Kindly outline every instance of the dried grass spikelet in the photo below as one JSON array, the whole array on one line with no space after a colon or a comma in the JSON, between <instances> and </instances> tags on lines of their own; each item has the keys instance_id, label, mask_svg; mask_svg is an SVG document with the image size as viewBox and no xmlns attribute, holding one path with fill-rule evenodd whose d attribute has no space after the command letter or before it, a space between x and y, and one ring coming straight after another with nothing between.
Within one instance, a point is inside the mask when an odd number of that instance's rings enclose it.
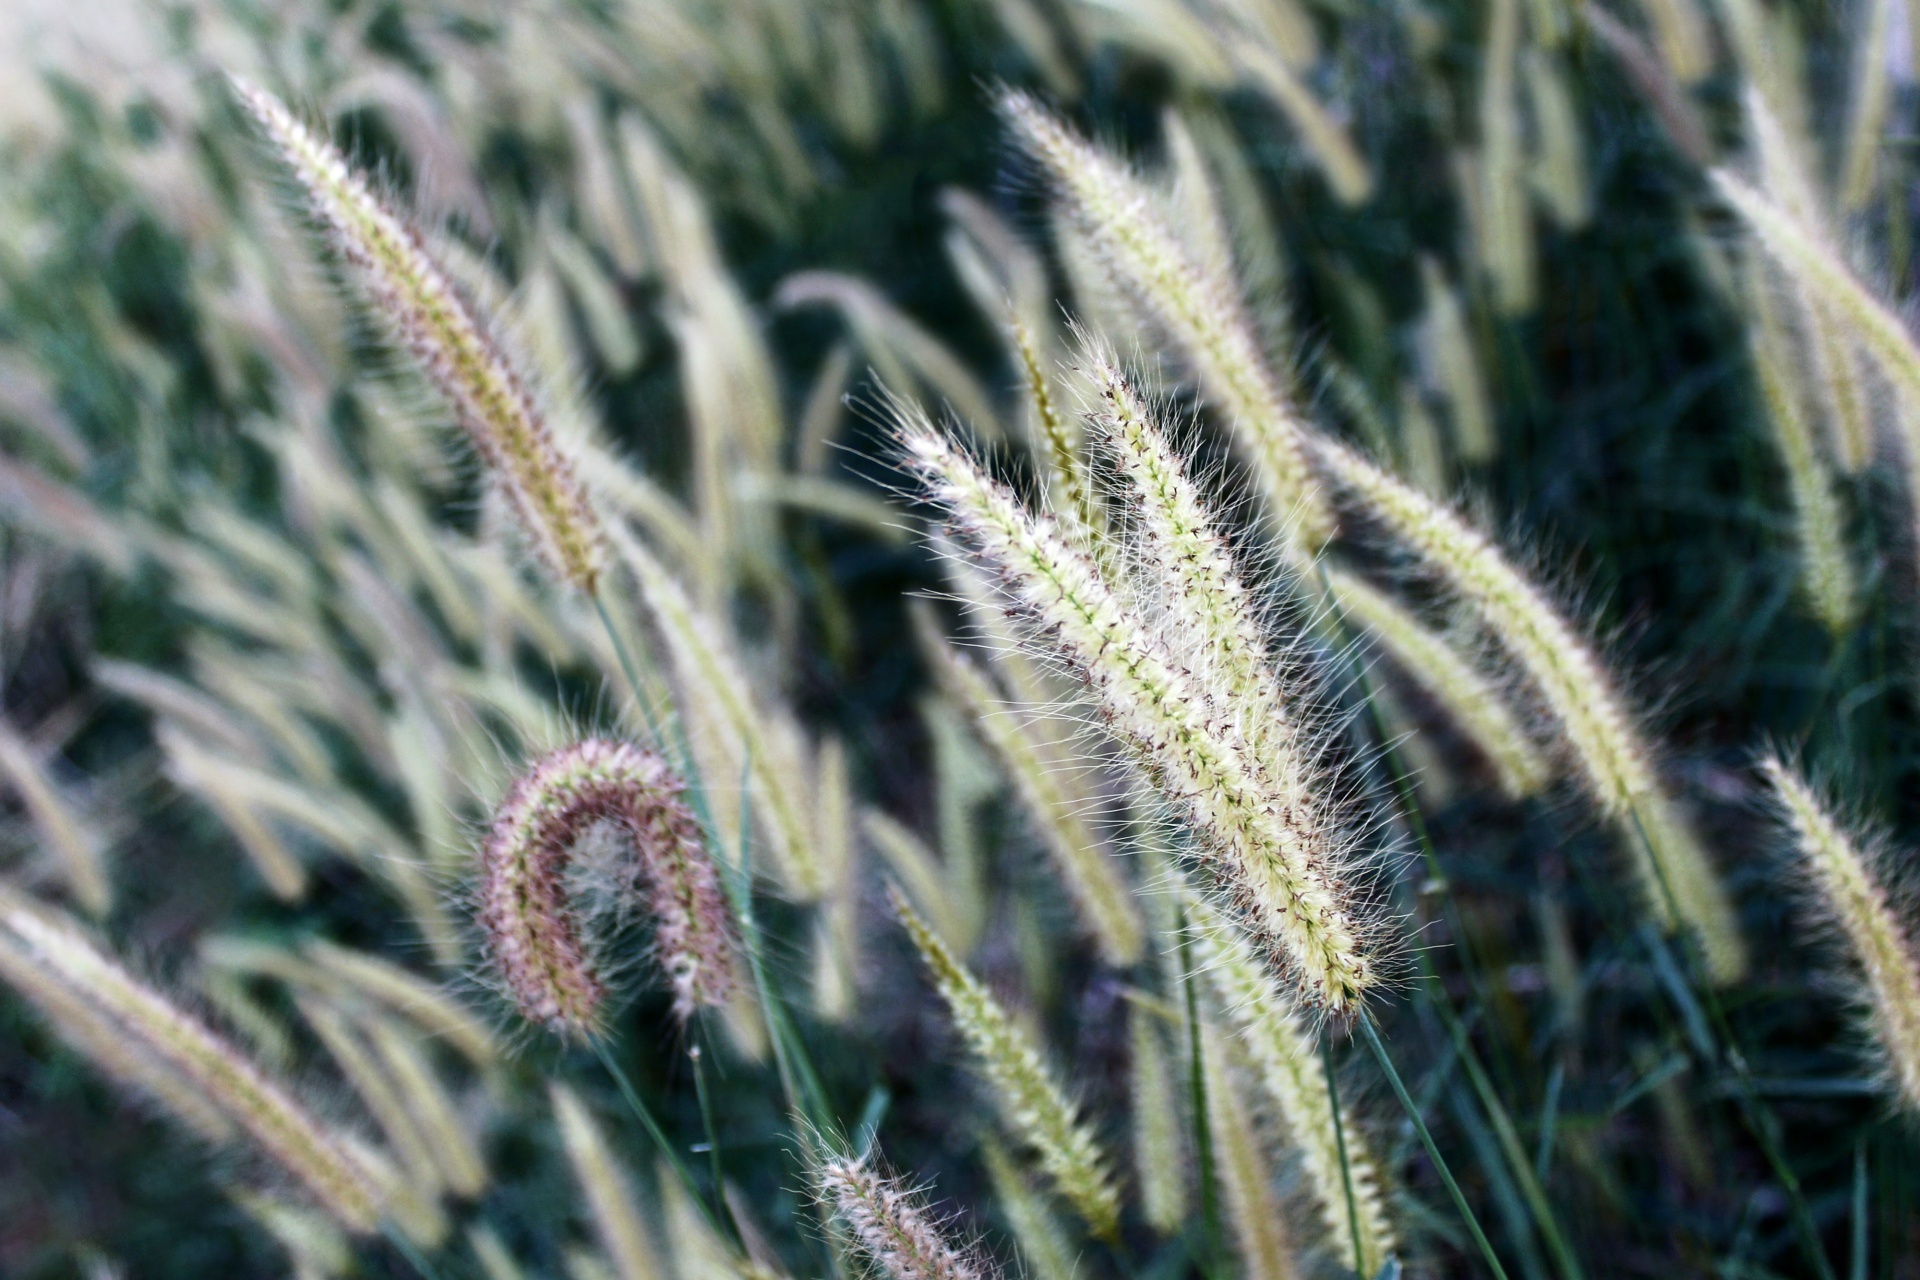
<instances>
[{"instance_id":1,"label":"dried grass spikelet","mask_svg":"<svg viewBox=\"0 0 1920 1280\"><path fill-rule=\"evenodd\" d=\"M1692 87L1712 72L1714 57L1712 29L1694 0L1639 0L1639 6L1652 29L1655 45L1668 72L1679 85Z\"/></svg>"},{"instance_id":2,"label":"dried grass spikelet","mask_svg":"<svg viewBox=\"0 0 1920 1280\"><path fill-rule=\"evenodd\" d=\"M586 1200L595 1231L618 1280L662 1280L661 1253L635 1199L628 1177L610 1148L600 1127L575 1093L559 1082L550 1082L550 1095L563 1146Z\"/></svg>"},{"instance_id":3,"label":"dried grass spikelet","mask_svg":"<svg viewBox=\"0 0 1920 1280\"><path fill-rule=\"evenodd\" d=\"M1074 1247L1054 1210L1043 1195L1037 1193L1012 1158L991 1135L981 1137L981 1158L987 1169L994 1204L1014 1240L1027 1275L1033 1280L1075 1280L1077 1270Z\"/></svg>"},{"instance_id":4,"label":"dried grass spikelet","mask_svg":"<svg viewBox=\"0 0 1920 1280\"><path fill-rule=\"evenodd\" d=\"M920 382L946 399L959 416L977 430L997 436L1004 434L990 395L969 369L937 336L902 311L870 283L855 277L824 271L804 271L785 279L776 294L775 305L785 310L807 305L830 305L839 311L885 384L902 389Z\"/></svg>"},{"instance_id":5,"label":"dried grass spikelet","mask_svg":"<svg viewBox=\"0 0 1920 1280\"><path fill-rule=\"evenodd\" d=\"M842 1022L854 1014L859 988L861 960L860 911L864 883L861 875L853 790L847 750L839 736L824 737L816 755L817 800L815 814L818 851L826 885L815 921L813 975L814 1007L825 1019Z\"/></svg>"},{"instance_id":6,"label":"dried grass spikelet","mask_svg":"<svg viewBox=\"0 0 1920 1280\"><path fill-rule=\"evenodd\" d=\"M1045 1062L1040 1046L955 956L898 891L889 886L893 906L929 970L961 1036L972 1053L1008 1131L1032 1151L1056 1191L1074 1207L1097 1237L1112 1238L1118 1231L1120 1200L1107 1156Z\"/></svg>"},{"instance_id":7,"label":"dried grass spikelet","mask_svg":"<svg viewBox=\"0 0 1920 1280\"><path fill-rule=\"evenodd\" d=\"M1888 47L1896 0L1872 0L1866 8L1866 20L1855 51L1853 72L1848 81L1852 97L1839 176L1839 204L1847 213L1856 213L1866 208L1872 196L1878 150L1888 142L1883 136L1892 94Z\"/></svg>"},{"instance_id":8,"label":"dried grass spikelet","mask_svg":"<svg viewBox=\"0 0 1920 1280\"><path fill-rule=\"evenodd\" d=\"M817 899L823 888L822 871L813 849L813 834L804 816L811 785L800 730L784 707L756 697L732 631L710 612L697 606L675 576L638 540L617 529L613 538L620 557L633 574L643 600L669 655L680 712L685 716L702 774L713 781L706 793L722 838L732 836L725 819L733 815L724 801L746 778L756 817L754 834L790 895L805 902Z\"/></svg>"},{"instance_id":9,"label":"dried grass spikelet","mask_svg":"<svg viewBox=\"0 0 1920 1280\"><path fill-rule=\"evenodd\" d=\"M1663 63L1639 36L1601 6L1587 5L1578 11L1586 30L1616 57L1623 72L1661 125L1670 142L1688 161L1700 165L1709 164L1715 150L1698 109L1673 79Z\"/></svg>"},{"instance_id":10,"label":"dried grass spikelet","mask_svg":"<svg viewBox=\"0 0 1920 1280\"><path fill-rule=\"evenodd\" d=\"M314 939L305 944L303 955L326 978L337 982L358 996L375 1002L414 1024L433 1039L456 1050L477 1069L485 1070L497 1065L501 1052L492 1032L478 1016L433 983L397 965L369 953Z\"/></svg>"},{"instance_id":11,"label":"dried grass spikelet","mask_svg":"<svg viewBox=\"0 0 1920 1280\"><path fill-rule=\"evenodd\" d=\"M292 1280L333 1280L350 1275L354 1269L354 1253L351 1242L330 1219L305 1207L237 1187L228 1187L227 1195L284 1249L293 1265Z\"/></svg>"},{"instance_id":12,"label":"dried grass spikelet","mask_svg":"<svg viewBox=\"0 0 1920 1280\"><path fill-rule=\"evenodd\" d=\"M232 1139L236 1130L230 1118L201 1092L194 1081L158 1059L130 1045L116 1021L50 973L25 948L0 935L0 982L10 986L50 1022L57 1033L117 1084L151 1100L208 1142L221 1143Z\"/></svg>"},{"instance_id":13,"label":"dried grass spikelet","mask_svg":"<svg viewBox=\"0 0 1920 1280\"><path fill-rule=\"evenodd\" d=\"M20 797L40 839L51 853L74 900L91 915L102 916L112 907L112 891L105 864L106 840L67 798L50 775L34 745L21 735L4 716L0 716L0 778Z\"/></svg>"},{"instance_id":14,"label":"dried grass spikelet","mask_svg":"<svg viewBox=\"0 0 1920 1280\"><path fill-rule=\"evenodd\" d=\"M1492 0L1479 101L1480 204L1478 260L1491 282L1495 305L1502 314L1515 315L1531 311L1536 301L1537 281L1536 244L1523 182L1521 117L1515 82L1521 37L1520 0Z\"/></svg>"},{"instance_id":15,"label":"dried grass spikelet","mask_svg":"<svg viewBox=\"0 0 1920 1280\"><path fill-rule=\"evenodd\" d=\"M472 1198L484 1191L490 1177L474 1136L459 1114L456 1102L430 1062L417 1037L392 1019L375 1015L363 1019L375 1051L425 1139L446 1189L458 1197Z\"/></svg>"},{"instance_id":16,"label":"dried grass spikelet","mask_svg":"<svg viewBox=\"0 0 1920 1280\"><path fill-rule=\"evenodd\" d=\"M1175 660L1232 721L1232 728L1263 758L1285 749L1296 728L1292 712L1281 695L1248 586L1198 489L1161 428L1111 356L1096 346L1088 352L1086 373L1099 402L1089 418L1130 485L1145 544L1145 556L1169 597L1161 630L1176 651Z\"/></svg>"},{"instance_id":17,"label":"dried grass spikelet","mask_svg":"<svg viewBox=\"0 0 1920 1280\"><path fill-rule=\"evenodd\" d=\"M1173 334L1204 389L1230 418L1239 444L1247 452L1268 505L1267 517L1292 530L1310 549L1319 546L1332 532L1331 512L1315 488L1298 438L1301 428L1278 379L1262 357L1255 332L1231 278L1198 264L1159 211L1153 192L1118 159L1091 144L1027 95L1011 91L1000 96L999 109L1024 148L1041 164L1064 199L1077 227L1136 302Z\"/></svg>"},{"instance_id":18,"label":"dried grass spikelet","mask_svg":"<svg viewBox=\"0 0 1920 1280\"><path fill-rule=\"evenodd\" d=\"M1749 353L1786 474L1800 559L1802 589L1815 614L1838 639L1849 631L1856 611L1857 578L1848 555L1844 518L1833 477L1814 440L1792 359L1791 344L1763 264L1749 256L1745 266L1745 296L1749 320Z\"/></svg>"},{"instance_id":19,"label":"dried grass spikelet","mask_svg":"<svg viewBox=\"0 0 1920 1280\"><path fill-rule=\"evenodd\" d=\"M310 998L296 998L301 1014L340 1069L386 1141L415 1194L431 1201L439 1198L446 1188L437 1159L411 1108L369 1048L363 1035L342 1012L327 1002Z\"/></svg>"},{"instance_id":20,"label":"dried grass spikelet","mask_svg":"<svg viewBox=\"0 0 1920 1280\"><path fill-rule=\"evenodd\" d=\"M1013 599L1037 615L1061 655L1088 678L1108 726L1133 750L1168 798L1195 824L1243 907L1314 1001L1333 1012L1350 1010L1379 977L1366 943L1367 925L1341 876L1345 844L1332 812L1309 785L1310 762L1297 744L1273 760L1257 753L1283 742L1271 720L1284 716L1284 703L1268 702L1257 740L1249 737L1231 697L1201 683L1184 669L1189 653L1150 629L1107 583L1088 557L1067 543L1052 520L1026 512L1006 487L994 482L913 409L903 407L905 448L936 501L965 532L989 564L1006 576ZM1173 601L1182 599L1184 588L1168 586Z\"/></svg>"},{"instance_id":21,"label":"dried grass spikelet","mask_svg":"<svg viewBox=\"0 0 1920 1280\"><path fill-rule=\"evenodd\" d=\"M811 1179L818 1199L881 1280L994 1280L998 1273L983 1257L950 1243L920 1197L895 1178L878 1171L869 1159L823 1152L815 1158Z\"/></svg>"},{"instance_id":22,"label":"dried grass spikelet","mask_svg":"<svg viewBox=\"0 0 1920 1280\"><path fill-rule=\"evenodd\" d=\"M467 1242L484 1280L526 1280L526 1272L490 1225L483 1222L470 1226L467 1231Z\"/></svg>"},{"instance_id":23,"label":"dried grass spikelet","mask_svg":"<svg viewBox=\"0 0 1920 1280\"><path fill-rule=\"evenodd\" d=\"M1748 225L1768 254L1778 261L1785 272L1831 309L1852 334L1870 353L1903 395L1920 395L1920 353L1899 316L1878 300L1819 232L1777 197L1762 193L1726 169L1714 169L1710 175L1718 191Z\"/></svg>"},{"instance_id":24,"label":"dried grass spikelet","mask_svg":"<svg viewBox=\"0 0 1920 1280\"><path fill-rule=\"evenodd\" d=\"M1564 229L1577 232L1592 218L1592 192L1581 116L1567 70L1559 54L1536 48L1527 50L1523 66L1529 108L1533 120L1535 144L1531 173L1532 187L1553 220Z\"/></svg>"},{"instance_id":25,"label":"dried grass spikelet","mask_svg":"<svg viewBox=\"0 0 1920 1280\"><path fill-rule=\"evenodd\" d=\"M283 901L298 901L306 892L307 878L304 866L247 797L241 779L221 767L219 757L201 747L192 734L175 731L162 735L168 777L180 788L196 793L219 817L238 842L272 893Z\"/></svg>"},{"instance_id":26,"label":"dried grass spikelet","mask_svg":"<svg viewBox=\"0 0 1920 1280\"><path fill-rule=\"evenodd\" d=\"M1127 882L1089 818L1086 799L1072 783L1073 760L1064 757L1060 744L1034 727L1019 709L1004 699L981 670L938 635L926 637L921 649L933 662L938 683L966 713L1007 774L1043 838L1082 921L1098 943L1102 958L1110 965L1123 968L1139 960L1145 941L1144 927ZM1045 716L1043 710L1029 708L1029 714Z\"/></svg>"},{"instance_id":27,"label":"dried grass spikelet","mask_svg":"<svg viewBox=\"0 0 1920 1280\"><path fill-rule=\"evenodd\" d=\"M1480 670L1444 636L1428 628L1403 605L1362 578L1331 566L1323 567L1324 580L1333 604L1372 639L1402 671L1438 702L1456 726L1490 761L1503 792L1514 799L1532 795L1544 788L1550 779L1547 763L1499 685Z\"/></svg>"},{"instance_id":28,"label":"dried grass spikelet","mask_svg":"<svg viewBox=\"0 0 1920 1280\"><path fill-rule=\"evenodd\" d=\"M1337 1118L1316 1044L1316 1029L1273 982L1237 928L1190 891L1182 895L1190 924L1193 965L1215 993L1223 1021L1238 1033L1239 1045L1302 1157L1307 1179L1327 1230L1336 1242L1335 1256L1343 1262L1358 1258L1362 1275L1374 1276L1396 1248L1395 1232L1385 1209L1382 1174L1350 1109L1343 1105ZM1350 1178L1354 1212L1348 1213L1347 1185Z\"/></svg>"},{"instance_id":29,"label":"dried grass spikelet","mask_svg":"<svg viewBox=\"0 0 1920 1280\"><path fill-rule=\"evenodd\" d=\"M1212 1019L1202 1020L1202 1049L1209 1131L1215 1156L1214 1169L1245 1275L1263 1280L1297 1280L1303 1273L1286 1225L1289 1217L1274 1190L1272 1164L1260 1141L1254 1110L1245 1094L1244 1071L1237 1069L1233 1043Z\"/></svg>"},{"instance_id":30,"label":"dried grass spikelet","mask_svg":"<svg viewBox=\"0 0 1920 1280\"><path fill-rule=\"evenodd\" d=\"M1360 206L1370 199L1375 190L1374 177L1344 125L1313 92L1300 73L1281 56L1257 43L1234 39L1230 52L1242 77L1277 107L1298 136L1301 146L1322 173L1338 202L1348 206Z\"/></svg>"},{"instance_id":31,"label":"dried grass spikelet","mask_svg":"<svg viewBox=\"0 0 1920 1280\"><path fill-rule=\"evenodd\" d=\"M1094 491L1087 475L1083 435L1060 408L1032 330L1023 322L1015 319L1009 330L1021 367L1028 404L1039 428L1048 481L1045 491L1048 508L1064 522L1079 528L1092 546L1100 544L1095 532L1101 527Z\"/></svg>"},{"instance_id":32,"label":"dried grass spikelet","mask_svg":"<svg viewBox=\"0 0 1920 1280\"><path fill-rule=\"evenodd\" d=\"M1130 1038L1129 1077L1132 1152L1146 1221L1163 1235L1174 1235L1187 1219L1189 1170L1182 1103L1177 1091L1178 1072L1159 1026L1159 1017L1136 1002L1128 1010Z\"/></svg>"},{"instance_id":33,"label":"dried grass spikelet","mask_svg":"<svg viewBox=\"0 0 1920 1280\"><path fill-rule=\"evenodd\" d=\"M1790 271L1803 362L1834 450L1844 471L1856 475L1871 461L1873 449L1870 396L1863 377L1863 353L1840 309ZM1816 188L1807 160L1811 142L1793 137L1756 85L1749 85L1743 94L1748 140L1762 190L1813 236L1830 240L1826 202Z\"/></svg>"},{"instance_id":34,"label":"dried grass spikelet","mask_svg":"<svg viewBox=\"0 0 1920 1280\"><path fill-rule=\"evenodd\" d=\"M1648 911L1670 929L1684 925L1700 944L1711 976L1718 982L1733 982L1746 970L1745 950L1726 891L1656 777L1652 754L1632 713L1593 646L1489 538L1452 509L1394 477L1344 445L1321 438L1316 454L1327 470L1402 545L1418 557L1470 607L1539 693L1570 751L1576 770L1605 814L1623 825Z\"/></svg>"},{"instance_id":35,"label":"dried grass spikelet","mask_svg":"<svg viewBox=\"0 0 1920 1280\"><path fill-rule=\"evenodd\" d=\"M328 1127L225 1040L97 949L79 929L12 889L0 886L0 943L11 946L76 1001L85 1003L115 1026L129 1054L147 1057L203 1096L348 1230L366 1234L378 1227L391 1191L345 1135Z\"/></svg>"},{"instance_id":36,"label":"dried grass spikelet","mask_svg":"<svg viewBox=\"0 0 1920 1280\"><path fill-rule=\"evenodd\" d=\"M1920 1114L1920 950L1896 913L1890 893L1878 872L1891 865L1877 847L1850 831L1799 774L1778 756L1770 756L1761 763L1784 819L1792 831L1806 881L1813 890L1819 915L1832 923L1866 976L1863 1003L1901 1102L1911 1113Z\"/></svg>"},{"instance_id":37,"label":"dried grass spikelet","mask_svg":"<svg viewBox=\"0 0 1920 1280\"><path fill-rule=\"evenodd\" d=\"M588 594L594 591L604 556L604 533L573 463L553 437L521 374L513 367L487 325L426 250L417 233L381 203L332 146L304 126L277 98L235 77L236 95L291 167L346 258L359 270L381 315L454 409L469 440L497 477L538 557L552 575Z\"/></svg>"},{"instance_id":38,"label":"dried grass spikelet","mask_svg":"<svg viewBox=\"0 0 1920 1280\"><path fill-rule=\"evenodd\" d=\"M723 1007L736 982L733 927L718 872L692 813L680 798L685 785L660 756L631 744L590 738L550 752L521 773L500 805L480 852L480 924L507 991L528 1020L569 1036L588 1037L598 1028L607 992L578 913L567 897L566 876L575 842L595 823L612 822L630 844L654 930L654 952L673 989L675 1014L684 1021L699 1007Z\"/></svg>"},{"instance_id":39,"label":"dried grass spikelet","mask_svg":"<svg viewBox=\"0 0 1920 1280\"><path fill-rule=\"evenodd\" d=\"M1420 265L1427 311L1421 327L1421 355L1429 378L1446 396L1459 458L1474 464L1485 464L1497 455L1499 443L1496 421L1470 331L1468 314L1458 293L1449 286L1437 262L1423 254Z\"/></svg>"},{"instance_id":40,"label":"dried grass spikelet","mask_svg":"<svg viewBox=\"0 0 1920 1280\"><path fill-rule=\"evenodd\" d=\"M961 883L957 868L934 852L919 835L895 819L879 811L866 808L859 817L862 836L881 857L891 875L920 911L924 912L940 938L961 955L971 951L983 926L970 887Z\"/></svg>"}]
</instances>

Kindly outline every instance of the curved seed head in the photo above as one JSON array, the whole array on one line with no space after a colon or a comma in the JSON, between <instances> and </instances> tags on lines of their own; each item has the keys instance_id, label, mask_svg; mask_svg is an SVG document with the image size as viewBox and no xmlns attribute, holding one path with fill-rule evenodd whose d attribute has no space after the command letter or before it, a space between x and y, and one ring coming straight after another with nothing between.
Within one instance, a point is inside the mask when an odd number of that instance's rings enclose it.
<instances>
[{"instance_id":1,"label":"curved seed head","mask_svg":"<svg viewBox=\"0 0 1920 1280\"><path fill-rule=\"evenodd\" d=\"M606 999L606 985L593 958L581 914L569 897L567 875L577 842L595 824L611 823L629 842L655 932L655 952L672 985L676 1013L684 1020L698 1007L723 1006L735 983L733 926L719 876L692 814L680 797L685 785L659 755L628 743L589 738L543 756L512 785L483 844L480 923L504 984L525 1018L569 1035L584 1036L595 1030Z\"/></svg>"}]
</instances>

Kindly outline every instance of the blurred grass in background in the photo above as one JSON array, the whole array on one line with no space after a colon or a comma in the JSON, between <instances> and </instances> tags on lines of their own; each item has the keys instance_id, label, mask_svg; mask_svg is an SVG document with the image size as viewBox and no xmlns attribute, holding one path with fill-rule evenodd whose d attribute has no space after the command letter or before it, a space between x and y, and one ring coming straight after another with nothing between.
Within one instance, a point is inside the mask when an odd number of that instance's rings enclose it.
<instances>
[{"instance_id":1,"label":"blurred grass in background","mask_svg":"<svg viewBox=\"0 0 1920 1280\"><path fill-rule=\"evenodd\" d=\"M232 70L278 91L418 219L463 286L523 347L604 506L640 538L725 644L744 720L699 703L656 599L625 590L614 611L677 706L707 779L752 778L756 832L790 800L763 906L771 963L844 1123L871 1107L890 1158L1037 1280L1055 1280L982 1127L957 1046L876 891L884 871L1041 1033L1110 1148L1126 1149L1145 1007L1186 1018L1159 942L1131 969L1096 956L968 706L930 674L911 599L963 589L910 532L874 389L946 404L1015 473L1042 470L1002 303L1036 328L1048 366L1067 355L1065 311L1106 333L1185 414L1200 402L1140 305L1112 284L991 109L991 84L1027 85L1143 166L1181 233L1240 280L1269 351L1318 420L1501 533L1604 637L1635 703L1656 707L1670 777L1737 899L1753 972L1718 996L1836 1273L1920 1275L1920 1162L1847 1008L1848 972L1807 935L1751 762L1777 742L1910 846L1914 813L1912 414L1845 325L1776 279L1791 317L1784 371L1839 504L1856 605L1836 620L1811 607L1792 480L1752 355L1749 251L1705 171L1749 162L1752 92L1780 119L1834 241L1888 299L1910 294L1912 67L1900 4L1341 0L609 0L604 3L151 3L67 13L36 3L6 13L0 226L0 840L9 880L89 913L115 946L347 1120L387 1121L328 1034L424 1056L488 1169L484 1194L446 1194L456 1225L440 1275L483 1274L482 1222L534 1275L603 1275L542 1082L565 1076L608 1122L663 1235L660 1278L735 1272L697 1236L589 1054L515 1032L470 1057L325 947L377 954L505 1025L465 925L473 834L521 758L580 724L639 733L598 621L527 572L481 475L445 449L444 413L355 305L219 73ZM1786 1192L1736 1105L1737 1074L1701 1045L1686 983L1649 960L1617 841L1569 789L1513 804L1441 709L1389 661L1354 732L1377 803L1408 767L1438 862L1407 862L1401 901L1490 1078L1476 1087L1424 985L1410 980L1382 1012L1402 1071L1512 1275L1569 1276L1501 1145L1508 1120L1587 1275L1816 1275ZM403 1274L399 1253L337 1243L263 1170L127 1100L19 1001L0 1001L0 1274ZM664 995L636 976L617 1051L676 1136L703 1133L686 1047L704 1046L726 1176L769 1241L754 1264L811 1276L821 1265L763 1042L748 1016L674 1029ZM1359 1057L1344 1071L1388 1170L1410 1271L1477 1275L1482 1265L1388 1092ZM1195 1204L1183 1229L1130 1228L1129 1280L1227 1272ZM1128 851L1126 805L1079 778L1100 846ZM1311 1270L1346 1266L1315 1245L1295 1173L1276 1182ZM1122 1256L1066 1236L1081 1273L1121 1274ZM1239 475L1205 422L1197 446L1230 488ZM1336 653L1327 683L1362 700Z\"/></svg>"}]
</instances>

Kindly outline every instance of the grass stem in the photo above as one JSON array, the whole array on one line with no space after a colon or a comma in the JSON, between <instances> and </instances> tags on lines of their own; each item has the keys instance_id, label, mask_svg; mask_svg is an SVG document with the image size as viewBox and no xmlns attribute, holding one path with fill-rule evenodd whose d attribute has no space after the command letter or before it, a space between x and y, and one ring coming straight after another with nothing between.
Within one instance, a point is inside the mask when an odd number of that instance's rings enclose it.
<instances>
[{"instance_id":1,"label":"grass stem","mask_svg":"<svg viewBox=\"0 0 1920 1280\"><path fill-rule=\"evenodd\" d=\"M1429 1131L1420 1109L1415 1103L1380 1039L1372 1018L1364 1013L1356 1020L1362 1033L1413 1127L1429 1159L1442 1179L1456 1207L1466 1223L1470 1233L1496 1280L1508 1280L1508 1275Z\"/></svg>"}]
</instances>

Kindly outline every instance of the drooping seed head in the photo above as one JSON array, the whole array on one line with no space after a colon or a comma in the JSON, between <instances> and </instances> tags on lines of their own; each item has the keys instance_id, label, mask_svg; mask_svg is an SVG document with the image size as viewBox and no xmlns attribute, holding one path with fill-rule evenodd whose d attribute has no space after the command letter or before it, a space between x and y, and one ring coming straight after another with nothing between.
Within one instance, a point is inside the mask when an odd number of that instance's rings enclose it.
<instances>
[{"instance_id":1,"label":"drooping seed head","mask_svg":"<svg viewBox=\"0 0 1920 1280\"><path fill-rule=\"evenodd\" d=\"M497 479L540 561L553 576L591 595L604 558L604 533L573 461L559 446L523 377L487 323L431 255L414 229L381 202L332 145L309 129L275 96L236 77L231 81L236 96L289 165L344 257L357 269L380 316L454 410L464 432Z\"/></svg>"},{"instance_id":2,"label":"drooping seed head","mask_svg":"<svg viewBox=\"0 0 1920 1280\"><path fill-rule=\"evenodd\" d=\"M504 985L527 1020L579 1037L596 1029L608 993L566 882L576 846L591 826L611 822L629 844L654 927L654 950L673 988L675 1013L684 1020L697 1008L723 1006L735 983L732 921L716 869L693 815L680 798L684 784L660 756L629 743L590 738L546 754L515 782L498 810L482 848L480 923Z\"/></svg>"}]
</instances>

